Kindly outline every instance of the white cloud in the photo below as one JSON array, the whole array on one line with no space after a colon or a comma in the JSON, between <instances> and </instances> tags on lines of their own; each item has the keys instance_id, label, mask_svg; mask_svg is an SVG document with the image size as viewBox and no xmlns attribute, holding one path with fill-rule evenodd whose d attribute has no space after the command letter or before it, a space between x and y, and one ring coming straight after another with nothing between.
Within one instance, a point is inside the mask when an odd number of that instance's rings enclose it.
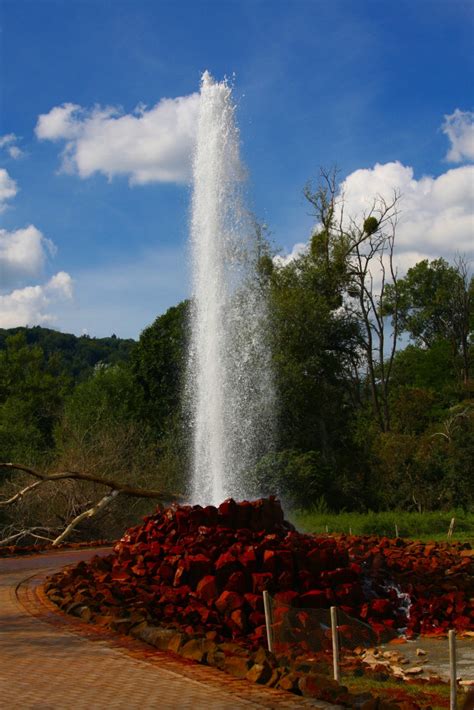
<instances>
[{"instance_id":1,"label":"white cloud","mask_svg":"<svg viewBox=\"0 0 474 710\"><path fill-rule=\"evenodd\" d=\"M14 286L26 278L36 277L42 272L48 254L55 254L54 244L49 240L32 224L24 228L13 231L0 229L0 289Z\"/></svg>"},{"instance_id":2,"label":"white cloud","mask_svg":"<svg viewBox=\"0 0 474 710\"><path fill-rule=\"evenodd\" d=\"M299 242L294 245L292 249L288 254L283 255L276 255L273 259L274 263L280 266L286 266L292 261L300 256L307 250L308 244L303 243Z\"/></svg>"},{"instance_id":3,"label":"white cloud","mask_svg":"<svg viewBox=\"0 0 474 710\"><path fill-rule=\"evenodd\" d=\"M378 195L388 202L392 200L395 190L402 194L398 206L400 212L397 226L395 250L396 263L400 273L405 273L407 269L422 259L434 259L441 256L449 260L458 252L467 254L472 253L474 242L474 166L464 166L452 169L435 178L427 176L415 180L413 168L397 162L376 165L372 168L356 170L346 178L341 187L344 194L344 213L347 226L351 217L360 225ZM304 245L296 243L288 257L276 257L286 264L302 252Z\"/></svg>"},{"instance_id":4,"label":"white cloud","mask_svg":"<svg viewBox=\"0 0 474 710\"><path fill-rule=\"evenodd\" d=\"M447 135L451 143L451 147L446 157L449 162L461 162L465 160L474 161L474 112L464 111L457 109L451 114L445 116L445 121L442 127L443 132Z\"/></svg>"},{"instance_id":5,"label":"white cloud","mask_svg":"<svg viewBox=\"0 0 474 710\"><path fill-rule=\"evenodd\" d=\"M7 328L22 326L42 325L54 323L57 318L47 310L52 303L65 299L70 299L72 295L72 279L66 272L59 272L43 285L36 285L14 290L8 294L0 295L0 327Z\"/></svg>"},{"instance_id":6,"label":"white cloud","mask_svg":"<svg viewBox=\"0 0 474 710\"><path fill-rule=\"evenodd\" d=\"M377 164L371 169L362 169L354 172L347 177L342 186L345 198L345 214L361 219L363 213L369 210L375 196L379 195L388 201L392 198L394 189L401 193L399 222L397 229L396 245L397 254L422 253L434 258L441 256L451 257L455 251L468 252L473 248L474 227L472 207L474 203L474 166L465 166L452 169L436 178L427 176L415 180L413 168L397 162L384 164Z\"/></svg>"},{"instance_id":7,"label":"white cloud","mask_svg":"<svg viewBox=\"0 0 474 710\"><path fill-rule=\"evenodd\" d=\"M6 134L2 136L0 136L0 148L3 148L16 141L16 135L13 133L9 133L11 134Z\"/></svg>"},{"instance_id":8,"label":"white cloud","mask_svg":"<svg viewBox=\"0 0 474 710\"><path fill-rule=\"evenodd\" d=\"M25 155L24 151L22 151L19 147L14 145L15 146L10 146L8 149L8 153L11 158L15 160L19 159Z\"/></svg>"},{"instance_id":9,"label":"white cloud","mask_svg":"<svg viewBox=\"0 0 474 710\"><path fill-rule=\"evenodd\" d=\"M195 93L188 96L162 100L149 110L140 105L133 113L125 114L111 107L86 110L76 104L67 103L53 108L49 113L40 115L35 130L39 140L66 141L62 156L62 170L71 173L76 173L84 179L98 172L110 178L121 175L128 176L131 184L143 184L153 182L186 182L190 177L199 103L199 94Z\"/></svg>"},{"instance_id":10,"label":"white cloud","mask_svg":"<svg viewBox=\"0 0 474 710\"><path fill-rule=\"evenodd\" d=\"M16 182L11 178L6 169L0 167L0 212L2 212L6 209L7 205L7 201L11 199L16 195L18 190Z\"/></svg>"},{"instance_id":11,"label":"white cloud","mask_svg":"<svg viewBox=\"0 0 474 710\"><path fill-rule=\"evenodd\" d=\"M13 133L0 136L0 149L5 149L10 157L15 160L23 157L24 153L16 144L18 137Z\"/></svg>"}]
</instances>

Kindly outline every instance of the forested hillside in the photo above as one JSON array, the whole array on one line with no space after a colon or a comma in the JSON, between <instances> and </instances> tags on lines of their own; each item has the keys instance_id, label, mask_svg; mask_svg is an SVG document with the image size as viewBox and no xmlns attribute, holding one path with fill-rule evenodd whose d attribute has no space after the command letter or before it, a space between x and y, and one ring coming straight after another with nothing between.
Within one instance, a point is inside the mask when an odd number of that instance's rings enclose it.
<instances>
[{"instance_id":1,"label":"forested hillside","mask_svg":"<svg viewBox=\"0 0 474 710\"><path fill-rule=\"evenodd\" d=\"M127 361L135 343L130 339L121 339L113 335L107 338L94 338L87 335L77 336L38 326L30 327L20 327L8 329L0 329L0 350L5 350L7 339L13 335L23 335L28 346L39 345L47 358L53 356L60 357L62 366L75 380L84 379L98 363L111 364Z\"/></svg>"}]
</instances>

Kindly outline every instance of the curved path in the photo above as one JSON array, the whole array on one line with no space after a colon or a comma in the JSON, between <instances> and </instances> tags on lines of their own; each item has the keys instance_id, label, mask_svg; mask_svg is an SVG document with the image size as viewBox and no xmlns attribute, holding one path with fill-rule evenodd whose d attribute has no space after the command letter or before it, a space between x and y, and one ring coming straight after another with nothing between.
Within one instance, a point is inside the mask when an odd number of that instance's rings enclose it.
<instances>
[{"instance_id":1,"label":"curved path","mask_svg":"<svg viewBox=\"0 0 474 710\"><path fill-rule=\"evenodd\" d=\"M327 703L312 701L236 679L215 669L202 666L154 649L138 641L90 626L56 611L41 592L41 584L46 576L68 564L92 557L100 551L90 550L68 550L34 556L0 559L0 706L12 710L89 710L116 709L131 710L140 709L247 710L254 708L296 709L310 707L335 708Z\"/></svg>"}]
</instances>

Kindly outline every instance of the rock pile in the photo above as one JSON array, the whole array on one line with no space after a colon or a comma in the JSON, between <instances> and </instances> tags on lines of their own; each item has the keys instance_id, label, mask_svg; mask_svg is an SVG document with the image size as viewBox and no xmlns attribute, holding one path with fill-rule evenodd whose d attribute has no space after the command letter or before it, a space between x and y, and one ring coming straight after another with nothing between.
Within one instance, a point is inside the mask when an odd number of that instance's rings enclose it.
<instances>
[{"instance_id":1,"label":"rock pile","mask_svg":"<svg viewBox=\"0 0 474 710\"><path fill-rule=\"evenodd\" d=\"M367 622L379 635L405 627L412 633L445 631L448 626L465 630L474 628L473 557L469 549L372 537L317 537L298 533L285 519L279 501L270 498L236 504L231 498L217 507L184 506L173 507L146 518L143 524L129 530L115 546L112 555L83 563L55 576L51 594L61 601L61 607L86 606L89 617L119 617L125 625L127 617L142 616L158 625L204 634L211 631L220 639L240 640L253 649L265 642L265 623L262 594L267 589L277 602L304 610L337 606L346 614ZM307 615L302 613L294 616L304 637ZM410 597L404 609L400 604L400 589Z\"/></svg>"},{"instance_id":2,"label":"rock pile","mask_svg":"<svg viewBox=\"0 0 474 710\"><path fill-rule=\"evenodd\" d=\"M173 507L146 518L143 525L130 529L116 545L112 555L83 563L56 576L50 593L60 599L63 607L86 606L90 616L122 616L125 609L131 618L134 613L141 613L156 624L195 633L215 632L219 639L241 640L254 649L266 640L262 592L267 589L278 602L301 608L326 608L335 604L348 615L365 619L381 630L407 625L396 595L381 596L375 584L367 595L362 564L351 557L345 541L328 537L316 537L299 533L286 521L278 501L272 498L238 504L230 498L217 508L194 506Z\"/></svg>"},{"instance_id":3,"label":"rock pile","mask_svg":"<svg viewBox=\"0 0 474 710\"><path fill-rule=\"evenodd\" d=\"M338 536L338 540L348 552L350 558L358 562L372 581L381 597L384 587L388 596L397 595L404 603L407 614L406 632L407 636L423 635L427 636L446 635L449 629L455 629L459 632L474 630L474 551L468 543L437 543L373 537ZM373 626L373 614L370 604L360 607L361 619L367 619ZM383 602L377 601L378 609Z\"/></svg>"}]
</instances>

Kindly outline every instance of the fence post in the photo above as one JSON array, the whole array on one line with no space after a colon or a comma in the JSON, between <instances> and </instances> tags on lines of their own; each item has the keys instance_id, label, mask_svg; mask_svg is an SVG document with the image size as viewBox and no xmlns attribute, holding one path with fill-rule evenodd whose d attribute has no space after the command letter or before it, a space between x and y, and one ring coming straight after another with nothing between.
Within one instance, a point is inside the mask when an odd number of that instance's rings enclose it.
<instances>
[{"instance_id":1,"label":"fence post","mask_svg":"<svg viewBox=\"0 0 474 710\"><path fill-rule=\"evenodd\" d=\"M273 622L273 617L270 596L268 591L264 590L263 593L264 610L265 614L266 629L268 649L272 654L274 650L273 639L273 632L272 628Z\"/></svg>"},{"instance_id":2,"label":"fence post","mask_svg":"<svg viewBox=\"0 0 474 710\"><path fill-rule=\"evenodd\" d=\"M334 606L330 607L331 625L332 648L333 656L333 669L334 679L340 684L339 648L339 641L337 623L337 608Z\"/></svg>"},{"instance_id":3,"label":"fence post","mask_svg":"<svg viewBox=\"0 0 474 710\"><path fill-rule=\"evenodd\" d=\"M455 522L455 518L453 517L450 522L450 523L447 536L449 540L452 536L454 531Z\"/></svg>"},{"instance_id":4,"label":"fence post","mask_svg":"<svg viewBox=\"0 0 474 710\"><path fill-rule=\"evenodd\" d=\"M456 710L457 706L457 680L456 657L456 632L453 630L449 630L448 634L449 646L450 672L450 710Z\"/></svg>"}]
</instances>

